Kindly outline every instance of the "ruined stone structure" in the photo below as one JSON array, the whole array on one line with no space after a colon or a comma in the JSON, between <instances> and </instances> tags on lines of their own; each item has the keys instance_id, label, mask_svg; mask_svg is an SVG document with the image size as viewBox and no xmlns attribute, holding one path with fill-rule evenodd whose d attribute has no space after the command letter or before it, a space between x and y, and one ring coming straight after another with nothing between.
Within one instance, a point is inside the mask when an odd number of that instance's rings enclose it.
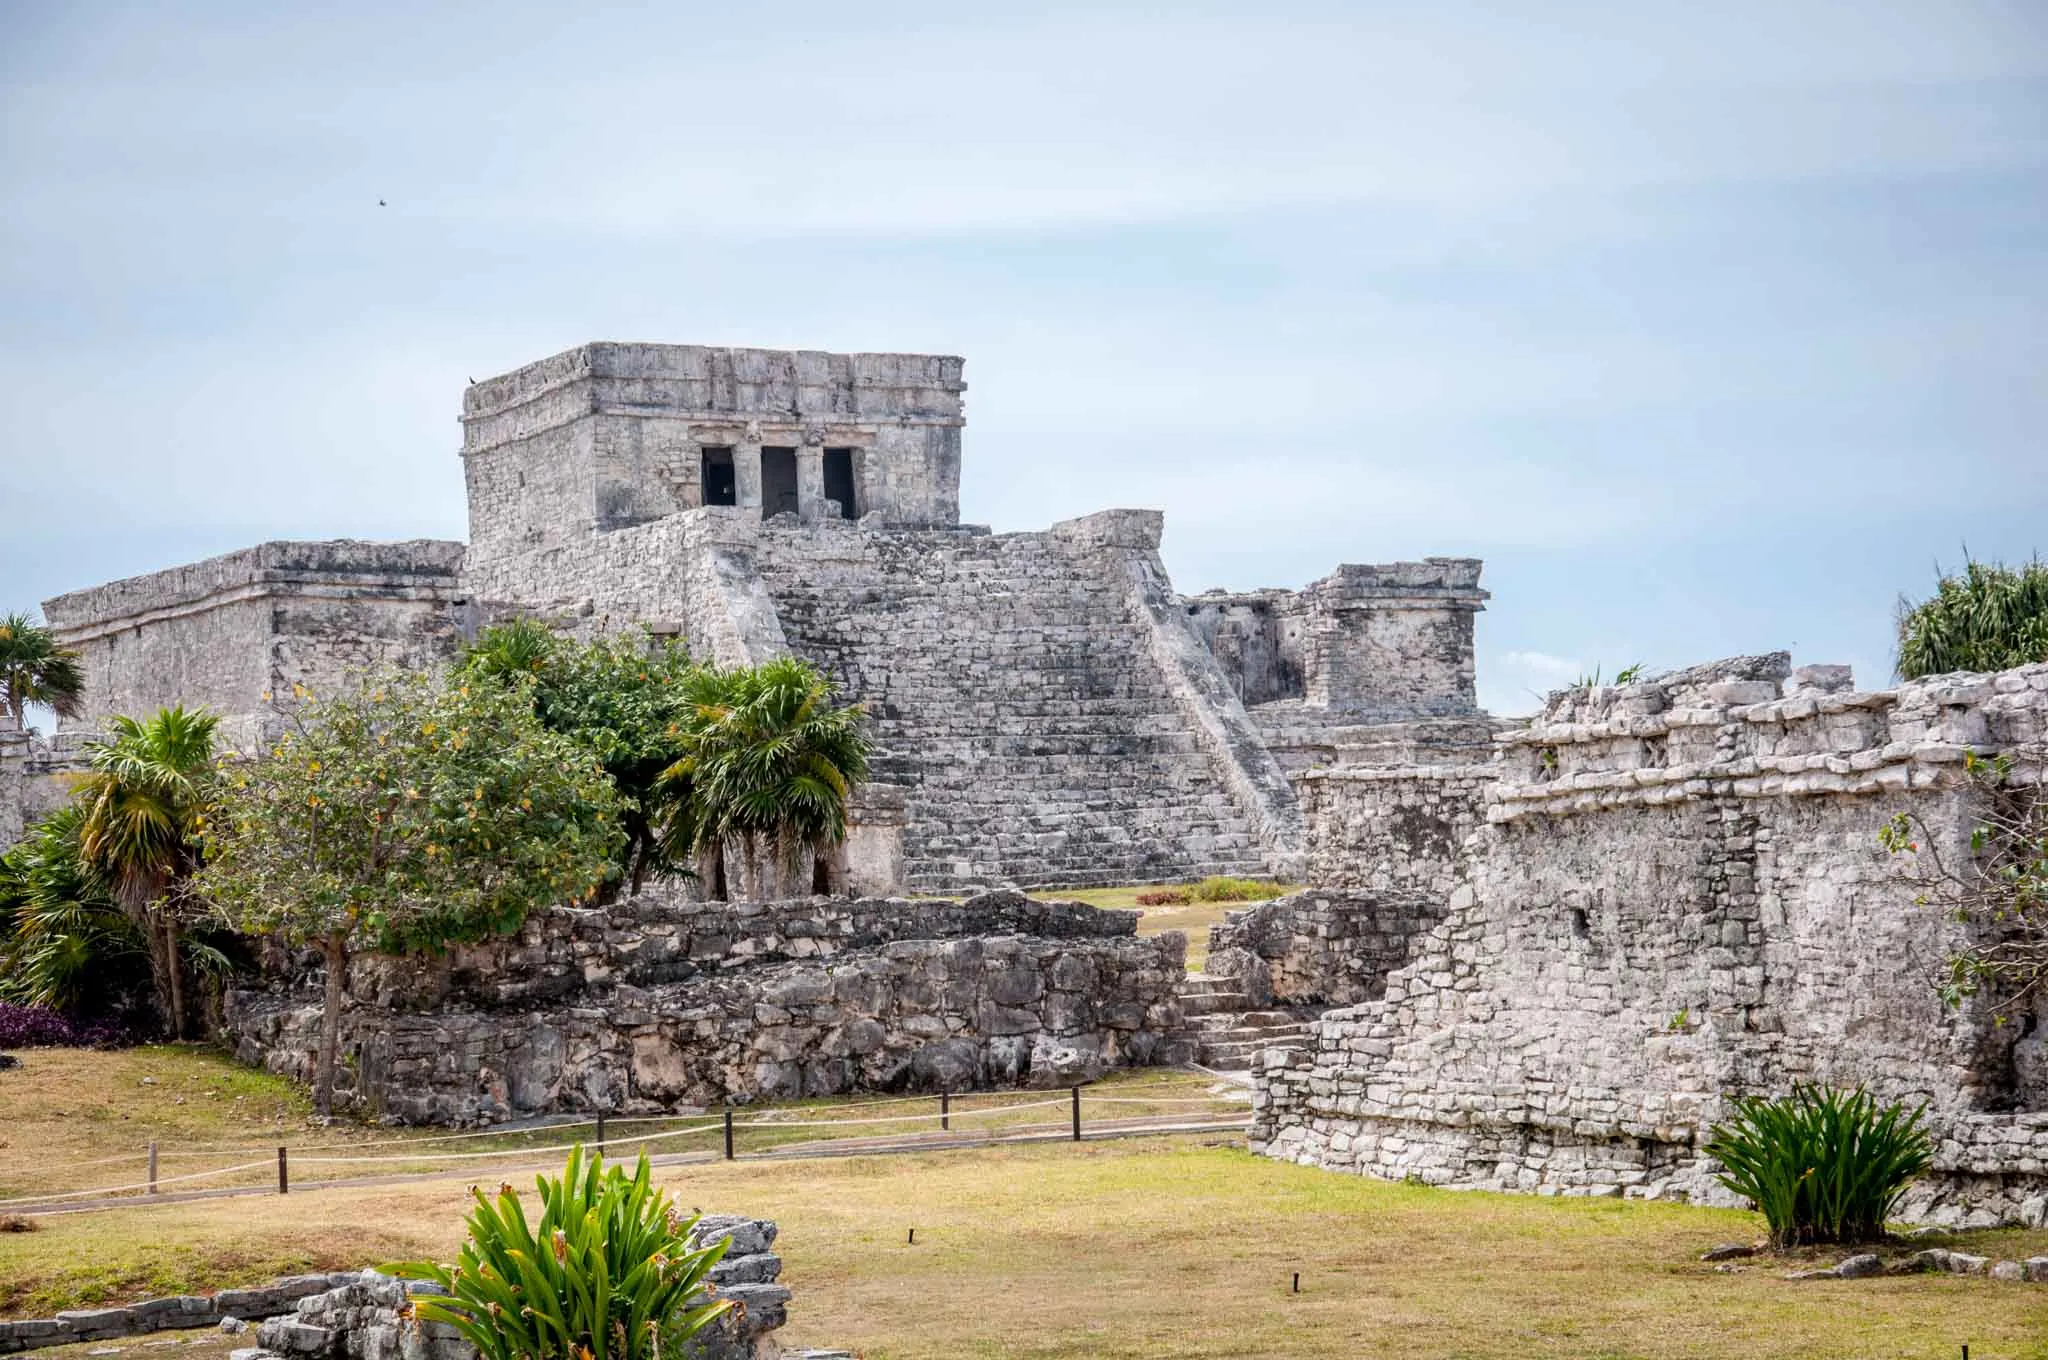
<instances>
[{"instance_id":1,"label":"ruined stone structure","mask_svg":"<svg viewBox=\"0 0 2048 1360\"><path fill-rule=\"evenodd\" d=\"M2048 666L1916 681L1888 691L1853 691L1845 667L1791 669L1784 653L1705 666L1623 687L1558 693L1530 725L1502 734L1490 764L1320 771L1304 778L1311 869L1335 893L1273 905L1218 930L1212 944L1237 951L1213 964L1347 1004L1322 1016L1307 1052L1269 1052L1259 1072L1253 1145L1272 1156L1376 1175L1543 1193L1725 1198L1699 1148L1732 1093L1782 1093L1799 1080L1868 1086L1884 1097L1928 1102L1938 1141L1936 1172L1917 1187L1909 1211L1945 1223L2048 1219L2048 1031L2039 1012L1997 1025L1982 1002L1945 1011L1933 985L1963 926L1919 905L1876 833L1896 811L1914 809L1960 853L1972 796L1955 779L1965 751L2013 753L2020 781L2039 782L2048 727Z\"/></svg>"},{"instance_id":2,"label":"ruined stone structure","mask_svg":"<svg viewBox=\"0 0 2048 1360\"><path fill-rule=\"evenodd\" d=\"M106 716L181 701L221 712L231 741L257 742L296 681L320 692L365 663L434 664L489 619L533 613L584 632L650 627L725 665L794 652L822 664L874 715L879 775L856 805L851 880L859 891L1129 882L1228 873L1298 875L1303 827L1289 775L1359 759L1483 757L1494 726L1474 702L1472 619L1486 597L1469 558L1345 568L1301 591L1177 597L1159 560L1160 515L1112 510L1032 533L994 534L959 520L963 361L944 357L593 343L467 388L462 456L470 503L470 543L279 543L59 597L44 606L62 641L86 657L89 731ZM0 837L21 818L27 753L0 750Z\"/></svg>"},{"instance_id":3,"label":"ruined stone structure","mask_svg":"<svg viewBox=\"0 0 2048 1360\"><path fill-rule=\"evenodd\" d=\"M960 1091L1002 1085L1053 1085L1093 1079L1116 1067L1183 1061L1177 988L1185 973L1183 936L1136 937L1137 913L1033 901L1007 890L956 901L814 899L771 904L690 903L650 896L603 909L558 909L529 919L519 936L462 949L434 963L366 957L355 961L342 1037L341 1095L369 1113L414 1122L471 1124L565 1109L648 1115L669 1109L871 1090ZM322 973L281 958L269 985L231 992L226 1021L242 1060L306 1080L318 1045Z\"/></svg>"}]
</instances>

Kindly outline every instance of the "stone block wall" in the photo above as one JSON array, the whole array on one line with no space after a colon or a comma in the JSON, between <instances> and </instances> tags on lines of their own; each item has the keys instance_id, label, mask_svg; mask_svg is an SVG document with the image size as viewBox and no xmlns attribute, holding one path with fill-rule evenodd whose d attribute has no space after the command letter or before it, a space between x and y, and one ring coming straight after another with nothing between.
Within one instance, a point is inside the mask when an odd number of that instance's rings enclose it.
<instances>
[{"instance_id":1,"label":"stone block wall","mask_svg":"<svg viewBox=\"0 0 2048 1360\"><path fill-rule=\"evenodd\" d=\"M1207 973L1233 981L1258 1006L1273 1004L1291 1007L1348 1006L1381 998L1390 972L1407 962L1416 940L1443 916L1443 901L1415 893L1369 893L1311 889L1231 912L1209 931Z\"/></svg>"},{"instance_id":2,"label":"stone block wall","mask_svg":"<svg viewBox=\"0 0 2048 1360\"><path fill-rule=\"evenodd\" d=\"M1296 779L1305 823L1309 880L1317 886L1364 890L1421 892L1443 901L1469 872L1468 840L1485 825L1485 799L1497 776L1490 764L1424 765L1384 767L1346 767L1305 772Z\"/></svg>"},{"instance_id":3,"label":"stone block wall","mask_svg":"<svg viewBox=\"0 0 2048 1360\"><path fill-rule=\"evenodd\" d=\"M1884 1097L1928 1102L1940 1141L1936 1170L1909 1207L1918 1215L1959 1222L2040 1215L2048 1199L2048 1039L2036 1016L1997 1026L1981 1004L1944 1011L1932 983L1962 928L1919 906L1875 835L1892 812L1911 807L1952 838L1964 834L1970 809L1953 776L1967 748L2019 752L2022 779L2035 780L2048 723L2048 667L1922 681L1874 694L1848 691L1842 674L1791 671L1782 654L1706 666L1622 688L1558 695L1526 730L1504 734L1484 817L1447 882L1444 919L1422 936L1379 1000L1327 1014L1311 1054L1279 1061L1260 1074L1253 1143L1271 1155L1387 1176L1537 1192L1722 1197L1699 1150L1730 1093L1782 1092L1797 1080L1868 1085ZM1377 844L1370 817L1324 831L1326 855L1343 835L1358 836L1370 860ZM1312 817L1357 815L1359 801L1311 802ZM1321 790L1362 788L1333 778Z\"/></svg>"},{"instance_id":4,"label":"stone block wall","mask_svg":"<svg viewBox=\"0 0 2048 1360\"><path fill-rule=\"evenodd\" d=\"M299 681L318 692L336 687L350 669L386 664L415 668L436 665L452 654L467 623L462 544L425 540L385 543L340 541L274 542L171 570L114 582L45 601L43 611L60 644L79 652L86 682L84 713L66 725L90 732L112 714L143 716L177 702L223 715L223 738L236 747L258 742L275 700Z\"/></svg>"},{"instance_id":5,"label":"stone block wall","mask_svg":"<svg viewBox=\"0 0 2048 1360\"><path fill-rule=\"evenodd\" d=\"M559 544L582 544L594 533L652 521L706 504L701 472L706 448L730 451L738 506L764 518L763 448L794 450L798 516L809 521L834 512L825 504L824 449L844 449L850 454L857 513L882 523L922 526L957 524L962 416L962 360L949 356L788 351L679 345L592 343L468 387L464 399L464 459L471 514L471 540L479 557L494 557Z\"/></svg>"},{"instance_id":6,"label":"stone block wall","mask_svg":"<svg viewBox=\"0 0 2048 1360\"><path fill-rule=\"evenodd\" d=\"M1298 853L1299 827L1290 790L1208 655L1175 612L1156 554L1160 518L1152 512L1105 512L1034 534L766 533L757 541L756 559L790 649L819 663L870 710L885 758L883 777L905 786L907 884L928 890L959 883L1081 884L1183 879L1214 873L1266 874Z\"/></svg>"},{"instance_id":7,"label":"stone block wall","mask_svg":"<svg viewBox=\"0 0 2048 1360\"><path fill-rule=\"evenodd\" d=\"M993 893L963 903L819 899L763 905L633 902L611 911L558 910L532 918L517 938L455 953L431 965L359 960L343 1027L345 1097L376 1113L417 1123L487 1123L556 1109L650 1114L678 1108L868 1090L953 1090L1084 1081L1116 1067L1177 1061L1178 985L1185 972L1183 936L1135 937L1135 915ZM227 1020L242 1059L305 1080L318 1044L320 974L303 959L277 962L282 982L230 994Z\"/></svg>"}]
</instances>

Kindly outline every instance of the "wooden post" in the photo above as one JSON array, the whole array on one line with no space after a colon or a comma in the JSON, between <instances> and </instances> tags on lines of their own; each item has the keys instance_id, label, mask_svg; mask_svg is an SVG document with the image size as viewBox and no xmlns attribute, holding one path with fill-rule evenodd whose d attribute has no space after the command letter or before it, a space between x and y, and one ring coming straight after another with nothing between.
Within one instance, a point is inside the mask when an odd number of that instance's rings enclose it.
<instances>
[{"instance_id":1,"label":"wooden post","mask_svg":"<svg viewBox=\"0 0 2048 1360\"><path fill-rule=\"evenodd\" d=\"M729 1107L724 1110L724 1155L726 1160L733 1160L735 1156L733 1111Z\"/></svg>"},{"instance_id":2,"label":"wooden post","mask_svg":"<svg viewBox=\"0 0 2048 1360\"><path fill-rule=\"evenodd\" d=\"M949 1111L950 1107L950 1094L942 1092L941 1099L941 1130L950 1130L950 1125Z\"/></svg>"},{"instance_id":3,"label":"wooden post","mask_svg":"<svg viewBox=\"0 0 2048 1360\"><path fill-rule=\"evenodd\" d=\"M1072 1106L1072 1140L1077 1142L1082 1140L1081 1123L1081 1087L1077 1085L1071 1088Z\"/></svg>"},{"instance_id":4,"label":"wooden post","mask_svg":"<svg viewBox=\"0 0 2048 1360\"><path fill-rule=\"evenodd\" d=\"M600 1157L604 1154L606 1149L605 1122L605 1112L601 1107L596 1114L596 1132L595 1137Z\"/></svg>"},{"instance_id":5,"label":"wooden post","mask_svg":"<svg viewBox=\"0 0 2048 1360\"><path fill-rule=\"evenodd\" d=\"M158 1144L155 1140L148 1143L148 1193L153 1195L158 1193Z\"/></svg>"},{"instance_id":6,"label":"wooden post","mask_svg":"<svg viewBox=\"0 0 2048 1360\"><path fill-rule=\"evenodd\" d=\"M287 1157L287 1148L281 1144L277 1149L278 1194L283 1195L288 1194L289 1188Z\"/></svg>"}]
</instances>

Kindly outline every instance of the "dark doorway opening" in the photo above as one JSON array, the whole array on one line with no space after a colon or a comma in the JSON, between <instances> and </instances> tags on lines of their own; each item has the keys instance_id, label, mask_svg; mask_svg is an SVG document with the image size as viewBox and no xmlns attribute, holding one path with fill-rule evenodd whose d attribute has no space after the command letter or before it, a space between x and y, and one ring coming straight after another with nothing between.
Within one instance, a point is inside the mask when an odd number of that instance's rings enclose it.
<instances>
[{"instance_id":1,"label":"dark doorway opening","mask_svg":"<svg viewBox=\"0 0 2048 1360\"><path fill-rule=\"evenodd\" d=\"M761 451L762 515L765 520L785 511L795 515L799 509L796 449L784 447L764 447Z\"/></svg>"},{"instance_id":2,"label":"dark doorway opening","mask_svg":"<svg viewBox=\"0 0 2048 1360\"><path fill-rule=\"evenodd\" d=\"M826 448L823 452L823 493L827 500L838 502L841 517L850 520L857 519L860 513L856 501L853 467L853 450L849 448Z\"/></svg>"},{"instance_id":3,"label":"dark doorway opening","mask_svg":"<svg viewBox=\"0 0 2048 1360\"><path fill-rule=\"evenodd\" d=\"M831 895L833 890L831 868L831 864L825 852L814 852L812 868L811 892L815 895Z\"/></svg>"},{"instance_id":4,"label":"dark doorway opening","mask_svg":"<svg viewBox=\"0 0 2048 1360\"><path fill-rule=\"evenodd\" d=\"M705 447L701 453L702 505L733 506L737 504L735 471L733 450L729 447Z\"/></svg>"}]
</instances>

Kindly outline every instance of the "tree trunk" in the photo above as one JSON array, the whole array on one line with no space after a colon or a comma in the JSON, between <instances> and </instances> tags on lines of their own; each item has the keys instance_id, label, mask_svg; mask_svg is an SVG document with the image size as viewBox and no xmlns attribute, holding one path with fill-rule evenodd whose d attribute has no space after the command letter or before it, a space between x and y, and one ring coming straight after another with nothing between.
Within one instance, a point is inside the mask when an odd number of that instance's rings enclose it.
<instances>
[{"instance_id":1,"label":"tree trunk","mask_svg":"<svg viewBox=\"0 0 2048 1360\"><path fill-rule=\"evenodd\" d=\"M643 838L635 844L630 873L630 895L637 896L643 889L648 867L650 842Z\"/></svg>"},{"instance_id":2,"label":"tree trunk","mask_svg":"<svg viewBox=\"0 0 2048 1360\"><path fill-rule=\"evenodd\" d=\"M315 1107L320 1116L329 1116L332 1111L335 1069L338 1052L339 1022L343 999L347 961L346 936L337 932L325 939L322 948L327 970L319 1052L315 1077Z\"/></svg>"},{"instance_id":3,"label":"tree trunk","mask_svg":"<svg viewBox=\"0 0 2048 1360\"><path fill-rule=\"evenodd\" d=\"M172 1039L182 1041L185 1037L185 1005L183 995L178 934L175 922L167 918L164 923L164 947L171 1014Z\"/></svg>"}]
</instances>

